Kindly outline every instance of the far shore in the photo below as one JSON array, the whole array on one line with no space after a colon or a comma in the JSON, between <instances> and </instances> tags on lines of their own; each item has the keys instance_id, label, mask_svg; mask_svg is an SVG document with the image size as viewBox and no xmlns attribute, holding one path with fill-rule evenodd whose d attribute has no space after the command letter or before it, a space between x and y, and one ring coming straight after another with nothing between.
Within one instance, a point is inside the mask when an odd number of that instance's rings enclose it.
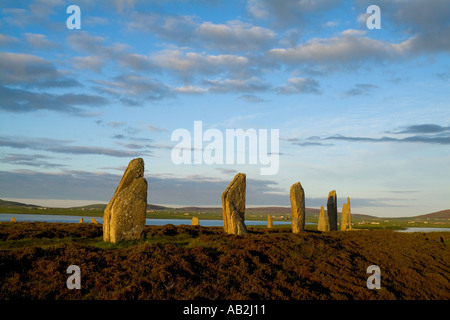
<instances>
[{"instance_id":1,"label":"far shore","mask_svg":"<svg viewBox=\"0 0 450 320\"><path fill-rule=\"evenodd\" d=\"M405 230L408 228L450 228L450 220L446 219L422 219L414 217L398 218L381 218L375 217L354 215L352 218L353 229L365 230L372 229ZM83 210L79 208L4 208L0 208L0 214L10 214L19 215L23 214L44 215L59 215L76 216L90 218L94 218L103 217L103 210L97 209ZM223 220L222 213L220 210L209 210L201 211L196 209L194 210L147 210L146 219L177 219L186 220L186 224L190 224L190 220L194 217L205 220ZM267 221L268 212L259 212L251 211L246 213L245 219L249 221ZM292 220L290 214L281 214L277 213L272 215L273 221L279 221L288 222ZM307 212L306 217L306 223L317 225L318 220L317 215L313 212Z\"/></svg>"}]
</instances>

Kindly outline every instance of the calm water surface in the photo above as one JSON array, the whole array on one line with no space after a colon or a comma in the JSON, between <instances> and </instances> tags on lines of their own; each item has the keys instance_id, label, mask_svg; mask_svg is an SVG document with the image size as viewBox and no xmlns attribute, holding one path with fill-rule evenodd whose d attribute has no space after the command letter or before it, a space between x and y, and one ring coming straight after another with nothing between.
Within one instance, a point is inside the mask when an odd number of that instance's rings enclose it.
<instances>
[{"instance_id":1,"label":"calm water surface","mask_svg":"<svg viewBox=\"0 0 450 320\"><path fill-rule=\"evenodd\" d=\"M34 221L39 222L49 222L72 223L78 223L81 217L85 223L90 223L92 217L86 216L51 215L29 214L22 214L0 213L0 222L10 221L11 217L15 217L17 222L23 221L32 222ZM168 224L179 225L183 224L187 225L191 225L191 219L146 219L146 225L164 225ZM405 230L398 230L398 232L450 232L450 228L424 228L412 227ZM199 223L203 226L223 226L223 220L212 220L200 219ZM246 220L245 225L267 225L267 221L260 221ZM290 225L291 221L273 221L274 225ZM93 217L99 223L103 223L103 217ZM315 223L307 223L309 225L315 225Z\"/></svg>"},{"instance_id":2,"label":"calm water surface","mask_svg":"<svg viewBox=\"0 0 450 320\"><path fill-rule=\"evenodd\" d=\"M411 227L404 230L398 230L398 232L450 232L450 228L437 228L439 227L434 228L424 227Z\"/></svg>"},{"instance_id":3,"label":"calm water surface","mask_svg":"<svg viewBox=\"0 0 450 320\"><path fill-rule=\"evenodd\" d=\"M72 223L78 223L82 217L85 223L90 223L92 217L88 216L80 216L58 215L23 214L0 213L0 221L10 221L11 217L15 217L17 222L25 221L30 222L49 222ZM187 219L146 219L146 225L164 225L168 224L179 225L183 224L190 225L191 223L191 218ZM212 220L200 219L199 223L203 226L223 226L223 220ZM266 225L268 221L259 221L245 220L246 225ZM274 221L274 225L279 225L290 224L290 221ZM93 217L99 223L103 223L103 217Z\"/></svg>"}]
</instances>

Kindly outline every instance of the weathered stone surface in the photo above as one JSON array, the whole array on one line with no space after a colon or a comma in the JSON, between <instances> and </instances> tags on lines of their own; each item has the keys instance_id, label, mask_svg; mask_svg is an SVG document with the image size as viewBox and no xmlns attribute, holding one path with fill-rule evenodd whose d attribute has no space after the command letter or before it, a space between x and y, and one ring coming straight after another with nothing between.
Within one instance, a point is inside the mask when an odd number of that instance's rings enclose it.
<instances>
[{"instance_id":1,"label":"weathered stone surface","mask_svg":"<svg viewBox=\"0 0 450 320\"><path fill-rule=\"evenodd\" d=\"M320 211L319 215L318 226L318 231L327 231L327 226L326 219L325 215L324 208L322 205Z\"/></svg>"},{"instance_id":2,"label":"weathered stone surface","mask_svg":"<svg viewBox=\"0 0 450 320\"><path fill-rule=\"evenodd\" d=\"M337 231L337 197L336 192L337 191L333 190L329 192L327 204L327 210L329 221L329 230L332 231Z\"/></svg>"},{"instance_id":3,"label":"weathered stone surface","mask_svg":"<svg viewBox=\"0 0 450 320\"><path fill-rule=\"evenodd\" d=\"M245 222L245 206L246 184L246 175L242 173L238 173L222 194L222 202L224 226L224 231L229 234L241 235L247 233Z\"/></svg>"},{"instance_id":4,"label":"weathered stone surface","mask_svg":"<svg viewBox=\"0 0 450 320\"><path fill-rule=\"evenodd\" d=\"M268 229L272 229L273 227L273 220L271 215L268 215L267 227Z\"/></svg>"},{"instance_id":5,"label":"weathered stone surface","mask_svg":"<svg viewBox=\"0 0 450 320\"><path fill-rule=\"evenodd\" d=\"M349 197L347 197L347 203L344 203L342 211L341 227L341 231L353 230L352 229L351 220L351 216L350 201Z\"/></svg>"},{"instance_id":6,"label":"weathered stone surface","mask_svg":"<svg viewBox=\"0 0 450 320\"><path fill-rule=\"evenodd\" d=\"M347 206L348 220L347 218L348 222L348 230L352 230L352 225L351 214L350 199L351 198L347 197Z\"/></svg>"},{"instance_id":7,"label":"weathered stone surface","mask_svg":"<svg viewBox=\"0 0 450 320\"><path fill-rule=\"evenodd\" d=\"M143 233L145 222L147 202L147 182L144 177L144 162L142 158L139 158L131 160L112 198L108 204L104 212L103 235L104 241L116 243L117 242L127 240L135 240L140 239Z\"/></svg>"},{"instance_id":8,"label":"weathered stone surface","mask_svg":"<svg viewBox=\"0 0 450 320\"><path fill-rule=\"evenodd\" d=\"M347 229L347 225L348 211L347 207L348 209L347 203L344 203L342 208L341 223L341 231L346 231Z\"/></svg>"},{"instance_id":9,"label":"weathered stone surface","mask_svg":"<svg viewBox=\"0 0 450 320\"><path fill-rule=\"evenodd\" d=\"M193 217L191 223L192 226L196 226L199 225L199 221L198 217Z\"/></svg>"},{"instance_id":10,"label":"weathered stone surface","mask_svg":"<svg viewBox=\"0 0 450 320\"><path fill-rule=\"evenodd\" d=\"M291 186L290 191L290 197L292 217L292 233L298 233L305 229L305 198L304 191L299 181Z\"/></svg>"}]
</instances>

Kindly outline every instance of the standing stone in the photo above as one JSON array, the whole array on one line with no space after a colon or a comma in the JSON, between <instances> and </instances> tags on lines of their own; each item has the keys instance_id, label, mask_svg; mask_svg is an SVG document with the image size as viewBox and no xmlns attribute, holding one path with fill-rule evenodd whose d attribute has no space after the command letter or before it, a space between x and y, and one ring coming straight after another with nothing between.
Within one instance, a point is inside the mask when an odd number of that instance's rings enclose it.
<instances>
[{"instance_id":1,"label":"standing stone","mask_svg":"<svg viewBox=\"0 0 450 320\"><path fill-rule=\"evenodd\" d=\"M327 209L329 221L329 227L330 231L337 231L337 199L336 190L331 190L333 191L329 192L327 204Z\"/></svg>"},{"instance_id":2,"label":"standing stone","mask_svg":"<svg viewBox=\"0 0 450 320\"><path fill-rule=\"evenodd\" d=\"M222 202L224 226L224 231L229 234L242 235L247 233L245 222L245 205L246 183L246 175L242 173L238 173L222 194Z\"/></svg>"},{"instance_id":3,"label":"standing stone","mask_svg":"<svg viewBox=\"0 0 450 320\"><path fill-rule=\"evenodd\" d=\"M347 205L348 221L348 230L352 230L352 225L351 214L350 199L351 198L347 197Z\"/></svg>"},{"instance_id":4,"label":"standing stone","mask_svg":"<svg viewBox=\"0 0 450 320\"><path fill-rule=\"evenodd\" d=\"M15 217L11 217L11 221L10 219L11 222L16 222L16 218Z\"/></svg>"},{"instance_id":5,"label":"standing stone","mask_svg":"<svg viewBox=\"0 0 450 320\"><path fill-rule=\"evenodd\" d=\"M144 162L142 158L138 158L130 161L114 194L107 206L104 212L103 235L103 241L115 243L126 240L137 240L141 238L144 230L146 216L147 198L147 182L144 176Z\"/></svg>"},{"instance_id":6,"label":"standing stone","mask_svg":"<svg viewBox=\"0 0 450 320\"><path fill-rule=\"evenodd\" d=\"M347 203L344 203L342 211L341 227L341 231L352 230L351 213L350 204L350 200L348 196L347 199Z\"/></svg>"},{"instance_id":7,"label":"standing stone","mask_svg":"<svg viewBox=\"0 0 450 320\"><path fill-rule=\"evenodd\" d=\"M199 225L199 221L198 217L193 217L191 223L192 226L196 226Z\"/></svg>"},{"instance_id":8,"label":"standing stone","mask_svg":"<svg viewBox=\"0 0 450 320\"><path fill-rule=\"evenodd\" d=\"M97 224L97 222L92 216L91 218L91 223L93 224Z\"/></svg>"},{"instance_id":9,"label":"standing stone","mask_svg":"<svg viewBox=\"0 0 450 320\"><path fill-rule=\"evenodd\" d=\"M325 207L321 206L319 217L318 224L318 231L327 231L326 217L325 216L324 208Z\"/></svg>"},{"instance_id":10,"label":"standing stone","mask_svg":"<svg viewBox=\"0 0 450 320\"><path fill-rule=\"evenodd\" d=\"M271 215L268 215L267 227L268 229L272 229L273 227L273 220Z\"/></svg>"},{"instance_id":11,"label":"standing stone","mask_svg":"<svg viewBox=\"0 0 450 320\"><path fill-rule=\"evenodd\" d=\"M347 203L344 203L342 208L341 223L341 231L346 231L347 229L347 224L348 212L348 208Z\"/></svg>"},{"instance_id":12,"label":"standing stone","mask_svg":"<svg viewBox=\"0 0 450 320\"><path fill-rule=\"evenodd\" d=\"M290 191L290 197L292 217L292 233L298 233L305 229L305 198L304 191L299 181L291 186Z\"/></svg>"},{"instance_id":13,"label":"standing stone","mask_svg":"<svg viewBox=\"0 0 450 320\"><path fill-rule=\"evenodd\" d=\"M83 218L80 218L79 223L83 223Z\"/></svg>"}]
</instances>

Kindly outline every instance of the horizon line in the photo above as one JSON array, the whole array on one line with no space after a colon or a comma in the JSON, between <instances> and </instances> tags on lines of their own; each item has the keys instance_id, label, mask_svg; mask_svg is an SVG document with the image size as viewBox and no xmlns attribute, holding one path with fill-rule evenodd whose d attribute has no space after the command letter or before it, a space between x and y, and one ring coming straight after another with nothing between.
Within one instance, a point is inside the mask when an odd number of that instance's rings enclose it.
<instances>
[{"instance_id":1,"label":"horizon line","mask_svg":"<svg viewBox=\"0 0 450 320\"><path fill-rule=\"evenodd\" d=\"M21 198L14 198L4 197L6 198L0 198L2 200L23 203L23 204L30 205L53 208L69 208L80 207L98 204L104 204L106 205L110 202L99 200L81 200L59 199L43 199ZM213 206L215 205L182 205L168 204L146 203L151 205L160 206L176 209L192 207L197 208L221 208L221 205ZM450 210L450 209L442 209L435 211L409 216L380 216L372 214L362 213L358 213L354 212L351 214L364 215L371 216L377 218L413 218L419 216L426 215L431 213L438 212L446 210ZM290 208L290 206L272 205L246 205L246 208L267 208L271 207L278 208ZM49 202L60 203L72 203L71 205L57 206L45 204ZM307 207L307 209L315 209L320 210L320 208L312 207Z\"/></svg>"}]
</instances>

